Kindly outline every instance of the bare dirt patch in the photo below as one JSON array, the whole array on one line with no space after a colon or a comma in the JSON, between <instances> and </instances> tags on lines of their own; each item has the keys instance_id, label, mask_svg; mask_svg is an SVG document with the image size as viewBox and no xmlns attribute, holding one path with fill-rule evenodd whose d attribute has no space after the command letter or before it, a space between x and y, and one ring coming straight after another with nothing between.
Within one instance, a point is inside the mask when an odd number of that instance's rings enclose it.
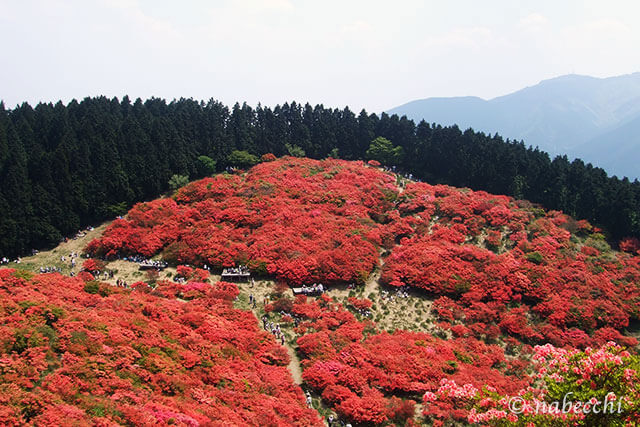
<instances>
[{"instance_id":1,"label":"bare dirt patch","mask_svg":"<svg viewBox=\"0 0 640 427\"><path fill-rule=\"evenodd\" d=\"M56 267L62 269L62 274L67 275L73 271L76 273L80 271L81 265L85 258L82 256L84 249L89 242L95 238L100 237L104 231L111 223L111 220L91 230L84 230L78 235L61 242L58 246L50 250L45 251L41 251L35 255L21 258L21 264L11 263L7 267L23 269L35 272L40 272L40 267ZM76 268L71 268L70 253L77 253L79 256L76 262ZM64 255L66 261L61 261Z\"/></svg>"}]
</instances>

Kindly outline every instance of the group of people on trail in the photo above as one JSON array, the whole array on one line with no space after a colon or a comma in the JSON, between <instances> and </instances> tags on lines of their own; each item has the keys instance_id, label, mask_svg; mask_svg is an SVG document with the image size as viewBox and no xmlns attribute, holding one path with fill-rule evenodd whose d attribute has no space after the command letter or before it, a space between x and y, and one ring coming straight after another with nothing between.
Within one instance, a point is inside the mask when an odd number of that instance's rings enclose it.
<instances>
[{"instance_id":1,"label":"group of people on trail","mask_svg":"<svg viewBox=\"0 0 640 427\"><path fill-rule=\"evenodd\" d=\"M280 325L269 321L266 315L262 317L263 325L264 330L270 332L275 336L278 341L279 338L281 345L285 346L285 335L281 330Z\"/></svg>"},{"instance_id":2,"label":"group of people on trail","mask_svg":"<svg viewBox=\"0 0 640 427\"><path fill-rule=\"evenodd\" d=\"M114 270L103 270L105 271L95 270L97 271L90 272L94 277L96 279L100 279L102 276L102 279L106 281L107 280L112 278L116 275Z\"/></svg>"},{"instance_id":3,"label":"group of people on trail","mask_svg":"<svg viewBox=\"0 0 640 427\"><path fill-rule=\"evenodd\" d=\"M399 177L409 180L417 182L422 182L420 178L415 177L412 173L406 173L401 171L395 166L382 166L382 169L387 172L390 172L395 174Z\"/></svg>"},{"instance_id":4,"label":"group of people on trail","mask_svg":"<svg viewBox=\"0 0 640 427\"><path fill-rule=\"evenodd\" d=\"M366 317L370 317L372 314L370 310L365 308L354 308L361 316Z\"/></svg>"},{"instance_id":5,"label":"group of people on trail","mask_svg":"<svg viewBox=\"0 0 640 427\"><path fill-rule=\"evenodd\" d=\"M87 226L86 229L82 230L78 230L78 232L71 238L74 240L85 237L87 234L87 232L93 231L95 227L91 226ZM62 242L68 242L69 239L66 237L64 238L63 238Z\"/></svg>"},{"instance_id":6,"label":"group of people on trail","mask_svg":"<svg viewBox=\"0 0 640 427\"><path fill-rule=\"evenodd\" d=\"M395 293L391 293L383 290L381 293L381 298L384 300L388 300L386 299L393 301L395 297L400 298L408 298L409 296L409 286L405 285L397 289Z\"/></svg>"},{"instance_id":7,"label":"group of people on trail","mask_svg":"<svg viewBox=\"0 0 640 427\"><path fill-rule=\"evenodd\" d=\"M75 274L74 269L76 265L76 259L78 258L78 254L75 252L70 252L68 256L64 255L60 256L60 262L65 264L69 261L70 271L70 275L72 278ZM50 265L46 266L39 266L39 273L43 274L48 273L63 273L63 267L58 266L54 265ZM8 259L2 258L2 263L8 262ZM33 251L37 253L36 249Z\"/></svg>"},{"instance_id":8,"label":"group of people on trail","mask_svg":"<svg viewBox=\"0 0 640 427\"><path fill-rule=\"evenodd\" d=\"M144 263L150 263L153 262L149 259L141 255L136 255L122 256L118 255L117 258L124 261L132 262L141 264Z\"/></svg>"},{"instance_id":9,"label":"group of people on trail","mask_svg":"<svg viewBox=\"0 0 640 427\"><path fill-rule=\"evenodd\" d=\"M93 226L87 226L85 230L80 230L71 238L74 240L79 239L77 238L85 237L87 232L95 230ZM46 267L44 266L39 268L41 273L57 272L62 273L61 268L48 266ZM3 256L0 260L0 265L4 265L8 264L12 261L7 257ZM31 256L35 256L39 253L39 249L31 249ZM13 262L17 264L21 264L21 257L17 257ZM60 242L68 242L69 238L65 237ZM65 258L66 257L62 256L60 261L65 262ZM75 261L72 260L72 268L76 267L75 266ZM72 258L70 254L69 258ZM74 255L77 257L77 254ZM74 252L71 253L74 254Z\"/></svg>"},{"instance_id":10,"label":"group of people on trail","mask_svg":"<svg viewBox=\"0 0 640 427\"><path fill-rule=\"evenodd\" d=\"M39 272L42 273L50 273L54 272L58 273L62 273L62 269L61 267L51 266L42 266L39 268Z\"/></svg>"},{"instance_id":11,"label":"group of people on trail","mask_svg":"<svg viewBox=\"0 0 640 427\"><path fill-rule=\"evenodd\" d=\"M72 251L69 255L70 264L72 271L76 266L77 262L76 260L79 256L77 252ZM66 262L66 258L65 256L61 256L61 260L62 262Z\"/></svg>"},{"instance_id":12,"label":"group of people on trail","mask_svg":"<svg viewBox=\"0 0 640 427\"><path fill-rule=\"evenodd\" d=\"M121 279L118 278L116 281L116 286L118 287L129 288L129 286L127 282L125 280Z\"/></svg>"},{"instance_id":13,"label":"group of people on trail","mask_svg":"<svg viewBox=\"0 0 640 427\"><path fill-rule=\"evenodd\" d=\"M336 419L333 414L330 414L327 418L327 423L329 427L333 427L338 425L346 427L351 427L351 424L346 424L342 421ZM313 400L311 395L308 389L305 393L305 397L307 405L309 408L313 408Z\"/></svg>"}]
</instances>

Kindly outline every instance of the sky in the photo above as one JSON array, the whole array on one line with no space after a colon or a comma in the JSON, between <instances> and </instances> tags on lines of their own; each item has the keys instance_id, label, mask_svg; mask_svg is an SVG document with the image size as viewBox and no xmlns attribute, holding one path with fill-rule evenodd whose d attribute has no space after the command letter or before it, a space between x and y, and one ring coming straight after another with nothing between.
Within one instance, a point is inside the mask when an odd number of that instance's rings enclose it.
<instances>
[{"instance_id":1,"label":"sky","mask_svg":"<svg viewBox=\"0 0 640 427\"><path fill-rule=\"evenodd\" d=\"M140 97L215 99L229 105L239 102L271 106L291 101L379 112L416 99L440 96L477 96L487 99L503 95L552 77L571 73L603 77L640 72L640 27L636 22L640 14L640 3L636 0L581 1L455 0L443 1L311 0L0 0L0 97L8 109L22 103L55 102L100 95Z\"/></svg>"}]
</instances>

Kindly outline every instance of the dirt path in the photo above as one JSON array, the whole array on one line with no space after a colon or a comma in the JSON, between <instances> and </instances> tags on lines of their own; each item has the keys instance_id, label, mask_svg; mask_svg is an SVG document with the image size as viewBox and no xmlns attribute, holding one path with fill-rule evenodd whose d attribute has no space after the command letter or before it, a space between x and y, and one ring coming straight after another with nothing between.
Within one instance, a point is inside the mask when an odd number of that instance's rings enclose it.
<instances>
[{"instance_id":1,"label":"dirt path","mask_svg":"<svg viewBox=\"0 0 640 427\"><path fill-rule=\"evenodd\" d=\"M303 381L302 376L302 370L300 362L295 350L288 344L285 344L285 348L286 348L291 360L288 366L288 368L292 375L293 379L296 384L301 385Z\"/></svg>"},{"instance_id":2,"label":"dirt path","mask_svg":"<svg viewBox=\"0 0 640 427\"><path fill-rule=\"evenodd\" d=\"M379 281L381 274L382 269L384 265L385 261L382 255L384 250L380 249L379 252L378 266L375 270L369 277L365 283L364 296L366 297L370 294L375 292L375 291L379 290L380 286Z\"/></svg>"},{"instance_id":3,"label":"dirt path","mask_svg":"<svg viewBox=\"0 0 640 427\"><path fill-rule=\"evenodd\" d=\"M57 246L51 250L41 251L35 255L31 256L23 257L20 264L10 263L7 267L24 269L35 272L39 272L40 267L56 267L62 269L62 273L67 275L74 269L77 274L85 258L80 258L76 260L77 263L76 268L72 269L69 255L73 252L81 255L84 249L89 242L95 238L99 237L111 222L109 221L91 230L83 230L77 235L62 242ZM64 255L66 261L61 261Z\"/></svg>"},{"instance_id":4,"label":"dirt path","mask_svg":"<svg viewBox=\"0 0 640 427\"><path fill-rule=\"evenodd\" d=\"M238 283L240 294L236 306L239 308L252 311L259 323L264 313L264 302L273 291L275 286L272 280L259 280L252 286L248 283ZM295 340L295 335L292 329L286 325L281 325L287 339L284 346L289 354L290 360L288 368L296 384L301 385L303 381L302 376L302 370L299 358L291 342ZM257 302L254 308L249 302L249 295L253 296Z\"/></svg>"},{"instance_id":5,"label":"dirt path","mask_svg":"<svg viewBox=\"0 0 640 427\"><path fill-rule=\"evenodd\" d=\"M411 181L397 174L396 175L396 179L397 185L396 185L399 191L399 194L402 194L404 192L404 188L408 182L412 182Z\"/></svg>"}]
</instances>

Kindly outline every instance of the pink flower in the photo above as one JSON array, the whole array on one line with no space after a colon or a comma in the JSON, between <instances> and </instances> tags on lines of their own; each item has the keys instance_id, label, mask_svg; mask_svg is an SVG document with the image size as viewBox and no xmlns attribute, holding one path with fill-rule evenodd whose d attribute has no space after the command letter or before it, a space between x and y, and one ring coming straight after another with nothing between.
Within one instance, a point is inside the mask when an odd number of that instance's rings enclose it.
<instances>
[{"instance_id":1,"label":"pink flower","mask_svg":"<svg viewBox=\"0 0 640 427\"><path fill-rule=\"evenodd\" d=\"M423 398L425 402L433 402L437 400L437 396L432 392L425 392L424 397L425 398Z\"/></svg>"}]
</instances>

